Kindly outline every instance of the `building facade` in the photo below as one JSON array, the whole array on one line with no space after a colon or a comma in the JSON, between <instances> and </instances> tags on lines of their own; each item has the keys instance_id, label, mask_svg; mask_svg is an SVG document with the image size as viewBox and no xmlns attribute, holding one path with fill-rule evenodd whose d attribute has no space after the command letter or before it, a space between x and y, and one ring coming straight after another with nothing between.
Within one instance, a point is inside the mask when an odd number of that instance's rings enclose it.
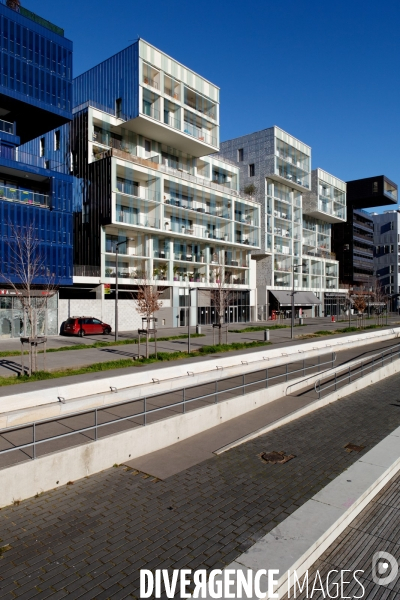
<instances>
[{"instance_id":1,"label":"building facade","mask_svg":"<svg viewBox=\"0 0 400 600\"><path fill-rule=\"evenodd\" d=\"M398 310L400 307L400 285L399 274L400 264L399 260L400 246L400 212L397 210L389 210L382 214L372 213L374 229L374 274L379 285L384 295L391 297L391 304L392 310Z\"/></svg>"},{"instance_id":2,"label":"building facade","mask_svg":"<svg viewBox=\"0 0 400 600\"><path fill-rule=\"evenodd\" d=\"M254 200L239 193L239 170L236 164L209 155L219 149L219 88L144 41L139 41L74 80L74 116L71 138L74 173L78 190L74 215L74 289L63 291L62 299L90 307L114 326L111 301L115 299L116 270L118 274L121 301L132 299L144 279L163 288L163 307L157 315L160 326L186 326L189 318L191 324L211 324L217 320L211 290L223 286L231 290L225 318L229 322L248 321L255 318L255 296L251 281L255 266L250 259L251 250L259 248L260 234L260 207ZM136 328L141 325L139 317L131 306L129 323L122 322L121 328ZM116 264L117 243L119 259Z\"/></svg>"},{"instance_id":3,"label":"building facade","mask_svg":"<svg viewBox=\"0 0 400 600\"><path fill-rule=\"evenodd\" d=\"M347 182L347 195L348 219L346 223L337 224L333 225L333 250L339 260L340 271L339 275L340 281L357 291L372 287L375 275L374 266L374 248L377 243L374 238L374 218L371 213L364 209L369 208L397 204L397 185L384 176L378 176Z\"/></svg>"},{"instance_id":4,"label":"building facade","mask_svg":"<svg viewBox=\"0 0 400 600\"><path fill-rule=\"evenodd\" d=\"M68 125L72 117L72 43L64 37L63 30L20 6L18 2L0 3L0 18L1 26L0 53L2 78L0 94L0 337L17 337L26 332L26 321L17 296L7 282L19 283L11 258L16 239L15 233L30 225L34 227L39 250L46 268L33 282L36 286L46 285L50 277L55 285L72 285L72 202L73 180L70 174L67 145ZM53 334L58 333L57 312L57 298L51 298L47 313L39 324L39 332Z\"/></svg>"},{"instance_id":5,"label":"building facade","mask_svg":"<svg viewBox=\"0 0 400 600\"><path fill-rule=\"evenodd\" d=\"M339 285L339 266L331 247L331 223L346 222L346 183L320 169L311 170L311 148L276 126L261 131L223 142L218 156L235 162L240 170L242 191L255 199L261 208L261 248L252 252L257 266L257 298L259 318L275 317L276 313L292 311L290 291L294 290L296 315L313 316L339 314L343 307L344 294Z\"/></svg>"}]
</instances>

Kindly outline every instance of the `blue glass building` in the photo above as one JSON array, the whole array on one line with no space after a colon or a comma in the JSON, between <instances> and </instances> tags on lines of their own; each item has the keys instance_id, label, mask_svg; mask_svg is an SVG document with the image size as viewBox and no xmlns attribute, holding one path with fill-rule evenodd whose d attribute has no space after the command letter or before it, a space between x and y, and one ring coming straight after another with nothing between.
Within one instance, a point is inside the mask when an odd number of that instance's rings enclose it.
<instances>
[{"instance_id":1,"label":"blue glass building","mask_svg":"<svg viewBox=\"0 0 400 600\"><path fill-rule=\"evenodd\" d=\"M73 271L72 209L73 179L70 173L69 128L72 115L72 42L65 38L63 30L22 7L14 0L0 1L0 50L1 72L0 99L0 311L13 309L9 291L6 284L7 278L19 283L13 274L8 255L12 243L11 224L17 227L34 224L40 244L40 251L46 262L46 274L34 282L39 285L47 284L49 274L57 285L72 285ZM2 321L0 314L0 335L20 335L19 326L13 324L12 314L8 322Z\"/></svg>"}]
</instances>

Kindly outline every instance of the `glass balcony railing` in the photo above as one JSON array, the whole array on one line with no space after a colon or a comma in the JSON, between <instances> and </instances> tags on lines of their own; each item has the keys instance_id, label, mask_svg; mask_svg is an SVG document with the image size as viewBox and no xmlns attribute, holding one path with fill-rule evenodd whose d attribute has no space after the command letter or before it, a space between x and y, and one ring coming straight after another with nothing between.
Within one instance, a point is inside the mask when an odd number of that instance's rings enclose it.
<instances>
[{"instance_id":1,"label":"glass balcony railing","mask_svg":"<svg viewBox=\"0 0 400 600\"><path fill-rule=\"evenodd\" d=\"M23 190L15 188L8 186L0 186L0 200L4 200L12 202L27 204L44 208L50 208L50 198L48 195L42 194L27 190Z\"/></svg>"},{"instance_id":2,"label":"glass balcony railing","mask_svg":"<svg viewBox=\"0 0 400 600\"><path fill-rule=\"evenodd\" d=\"M156 89L159 89L159 83L153 79L152 79L149 77L144 76L143 79L143 83L152 87Z\"/></svg>"},{"instance_id":3,"label":"glass balcony railing","mask_svg":"<svg viewBox=\"0 0 400 600\"><path fill-rule=\"evenodd\" d=\"M196 201L188 199L175 198L171 196L166 198L164 202L168 206L180 208L193 211L198 213L202 215L212 216L227 219L231 219L228 209L223 207L218 207L208 206L207 204Z\"/></svg>"},{"instance_id":4,"label":"glass balcony railing","mask_svg":"<svg viewBox=\"0 0 400 600\"><path fill-rule=\"evenodd\" d=\"M125 207L116 205L116 221L121 223L125 223L131 225L143 227L153 228L160 229L160 220L156 218L149 217L143 214L135 213L125 209Z\"/></svg>"},{"instance_id":5,"label":"glass balcony railing","mask_svg":"<svg viewBox=\"0 0 400 600\"><path fill-rule=\"evenodd\" d=\"M124 191L122 186L117 182L117 192L118 196L126 196L133 197L150 201L155 202L160 202L160 193L143 187L135 187L131 186L131 188Z\"/></svg>"},{"instance_id":6,"label":"glass balcony railing","mask_svg":"<svg viewBox=\"0 0 400 600\"><path fill-rule=\"evenodd\" d=\"M159 121L160 119L160 111L151 105L144 103L143 106L143 111L142 109L143 114Z\"/></svg>"},{"instance_id":7,"label":"glass balcony railing","mask_svg":"<svg viewBox=\"0 0 400 600\"><path fill-rule=\"evenodd\" d=\"M212 146L217 146L217 138L206 132L202 129L186 121L184 123L184 133L192 136L196 138L200 141L203 141Z\"/></svg>"},{"instance_id":8,"label":"glass balcony railing","mask_svg":"<svg viewBox=\"0 0 400 600\"><path fill-rule=\"evenodd\" d=\"M219 230L210 230L205 227L201 227L186 223L173 223L165 222L164 227L165 231L170 231L184 235L189 235L194 236L198 238L209 239L220 241L230 242L231 240L229 234Z\"/></svg>"}]
</instances>

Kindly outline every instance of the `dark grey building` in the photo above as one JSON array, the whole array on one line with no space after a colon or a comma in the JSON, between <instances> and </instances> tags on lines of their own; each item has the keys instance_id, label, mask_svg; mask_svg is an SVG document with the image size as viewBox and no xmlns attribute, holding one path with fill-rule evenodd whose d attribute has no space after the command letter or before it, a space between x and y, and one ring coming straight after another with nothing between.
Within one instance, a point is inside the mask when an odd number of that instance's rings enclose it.
<instances>
[{"instance_id":1,"label":"dark grey building","mask_svg":"<svg viewBox=\"0 0 400 600\"><path fill-rule=\"evenodd\" d=\"M399 282L399 260L400 238L400 210L389 210L381 214L373 213L372 215L374 226L374 244L375 248L374 257L374 266L375 274L383 292L387 295L392 296L392 309L399 309L399 295L400 291Z\"/></svg>"},{"instance_id":2,"label":"dark grey building","mask_svg":"<svg viewBox=\"0 0 400 600\"><path fill-rule=\"evenodd\" d=\"M371 287L374 276L374 232L374 219L372 214L363 209L393 204L397 204L397 185L386 177L382 175L347 182L347 203L348 217L347 222L333 225L332 234L332 248L339 262L339 278L341 283L352 286L356 289Z\"/></svg>"}]
</instances>

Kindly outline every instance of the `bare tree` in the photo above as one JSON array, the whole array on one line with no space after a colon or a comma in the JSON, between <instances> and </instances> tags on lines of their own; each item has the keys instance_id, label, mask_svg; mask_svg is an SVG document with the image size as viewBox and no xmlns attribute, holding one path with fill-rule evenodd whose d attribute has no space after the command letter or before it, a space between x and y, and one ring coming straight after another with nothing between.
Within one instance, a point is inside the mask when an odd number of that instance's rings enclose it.
<instances>
[{"instance_id":1,"label":"bare tree","mask_svg":"<svg viewBox=\"0 0 400 600\"><path fill-rule=\"evenodd\" d=\"M154 318L154 314L161 309L163 305L159 298L166 287L158 287L152 284L146 275L141 281L138 287L137 297L133 296L137 303L136 311L147 321L146 346L146 358L149 358L149 325ZM155 334L155 341L156 339L156 332ZM157 349L156 351L156 358L157 356Z\"/></svg>"},{"instance_id":2,"label":"bare tree","mask_svg":"<svg viewBox=\"0 0 400 600\"><path fill-rule=\"evenodd\" d=\"M37 324L46 311L49 299L56 294L58 288L54 282L54 276L50 273L46 263L46 257L41 247L35 223L31 223L25 226L19 226L9 223L10 235L7 242L9 270L9 275L1 274L2 279L11 287L20 302L25 315L29 334L29 374L37 370L37 347L38 335ZM43 283L39 284L40 279Z\"/></svg>"},{"instance_id":3,"label":"bare tree","mask_svg":"<svg viewBox=\"0 0 400 600\"><path fill-rule=\"evenodd\" d=\"M372 281L372 293L375 305L375 310L378 314L383 312L382 306L387 304L387 296L383 287L380 281L377 277L374 277Z\"/></svg>"},{"instance_id":4,"label":"bare tree","mask_svg":"<svg viewBox=\"0 0 400 600\"><path fill-rule=\"evenodd\" d=\"M211 299L211 303L215 310L219 327L218 331L219 335L218 339L220 344L222 344L222 325L225 320L225 314L231 303L233 295L233 290L231 286L228 286L228 283L222 271L216 271L216 281L217 287L212 289L210 295Z\"/></svg>"}]
</instances>

